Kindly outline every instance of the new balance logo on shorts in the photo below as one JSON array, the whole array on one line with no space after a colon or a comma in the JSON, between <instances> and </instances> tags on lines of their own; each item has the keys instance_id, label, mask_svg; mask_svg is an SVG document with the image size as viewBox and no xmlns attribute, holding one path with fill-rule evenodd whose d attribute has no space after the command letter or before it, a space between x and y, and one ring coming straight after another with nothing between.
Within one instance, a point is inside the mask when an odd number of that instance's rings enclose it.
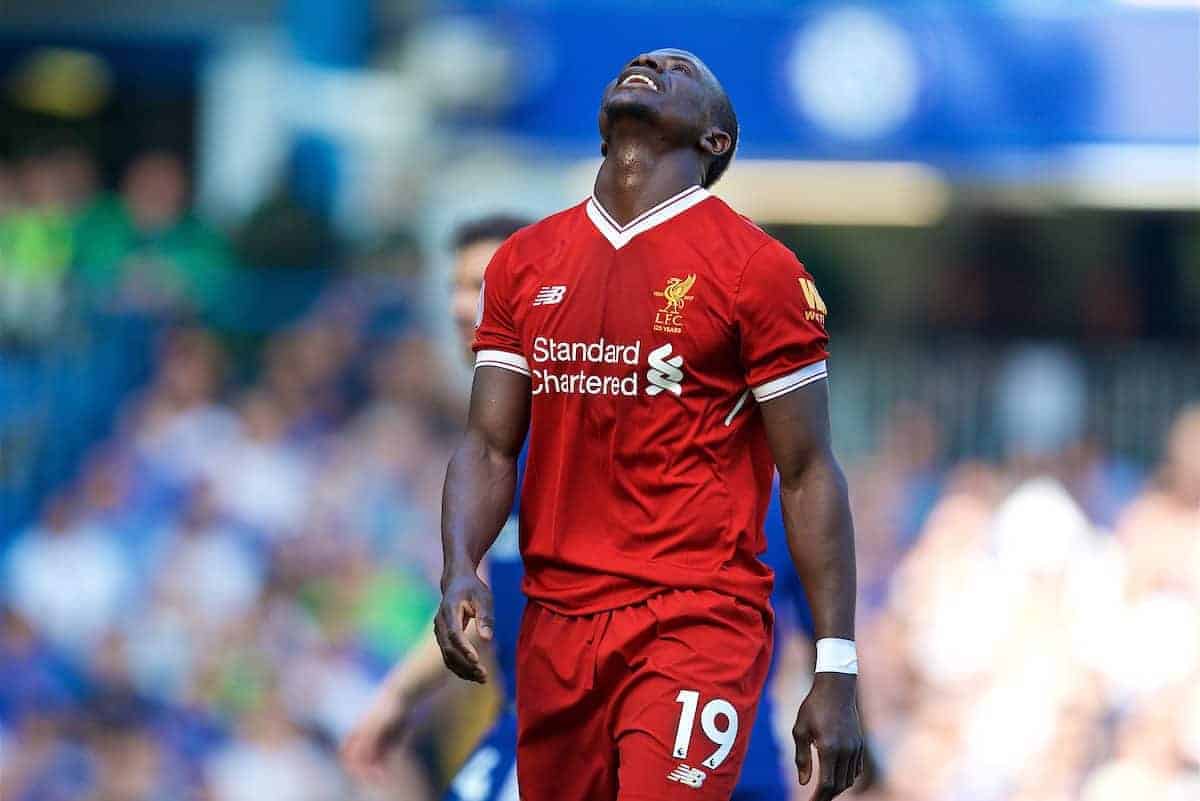
<instances>
[{"instance_id":1,"label":"new balance logo on shorts","mask_svg":"<svg viewBox=\"0 0 1200 801\"><path fill-rule=\"evenodd\" d=\"M694 789L700 788L708 776L705 772L691 767L685 764L680 764L666 776L671 781L678 782Z\"/></svg>"},{"instance_id":2,"label":"new balance logo on shorts","mask_svg":"<svg viewBox=\"0 0 1200 801\"><path fill-rule=\"evenodd\" d=\"M547 305L551 305L560 303L565 295L566 285L548 285L540 288L533 302L533 306Z\"/></svg>"}]
</instances>

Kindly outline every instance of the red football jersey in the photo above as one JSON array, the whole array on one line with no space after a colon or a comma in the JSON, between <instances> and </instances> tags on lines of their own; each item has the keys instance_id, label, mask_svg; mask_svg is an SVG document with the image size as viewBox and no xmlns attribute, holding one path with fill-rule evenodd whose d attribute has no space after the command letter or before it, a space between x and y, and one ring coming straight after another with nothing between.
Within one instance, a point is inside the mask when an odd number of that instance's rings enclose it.
<instances>
[{"instance_id":1,"label":"red football jersey","mask_svg":"<svg viewBox=\"0 0 1200 801\"><path fill-rule=\"evenodd\" d=\"M622 226L593 198L516 233L498 251L486 271L475 341L476 365L508 369L531 377L532 406L527 461L520 506L520 539L526 570L524 589L529 597L561 614L589 614L639 602L666 589L710 589L766 607L772 583L772 572L756 558L765 546L763 527L774 470L757 404L826 377L825 307L807 271L789 250L699 186L693 186Z\"/></svg>"}]
</instances>

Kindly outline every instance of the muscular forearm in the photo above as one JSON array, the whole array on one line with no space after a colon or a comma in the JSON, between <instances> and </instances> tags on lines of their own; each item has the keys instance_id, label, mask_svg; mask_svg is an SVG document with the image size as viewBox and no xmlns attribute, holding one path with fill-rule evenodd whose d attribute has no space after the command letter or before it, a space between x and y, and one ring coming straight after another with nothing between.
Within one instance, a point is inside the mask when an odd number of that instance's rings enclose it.
<instances>
[{"instance_id":1,"label":"muscular forearm","mask_svg":"<svg viewBox=\"0 0 1200 801\"><path fill-rule=\"evenodd\" d=\"M467 637L469 623L476 621L479 636L486 640L492 636L494 622L491 593L478 574L480 562L497 537L511 511L517 480L517 461L529 422L530 382L525 375L495 366L484 366L476 370L466 433L447 470L442 511L443 572L441 584L442 599L435 621L435 634L447 667L462 678L483 683L488 677L481 652Z\"/></svg>"},{"instance_id":2,"label":"muscular forearm","mask_svg":"<svg viewBox=\"0 0 1200 801\"><path fill-rule=\"evenodd\" d=\"M795 566L805 588L813 614L815 636L854 639L856 581L853 530L845 478L833 454L826 449L795 469L793 473L781 476L781 502L789 546Z\"/></svg>"},{"instance_id":3,"label":"muscular forearm","mask_svg":"<svg viewBox=\"0 0 1200 801\"><path fill-rule=\"evenodd\" d=\"M442 515L442 537L444 561L443 584L452 577L468 572L475 573L484 555L491 546L506 521L511 509L517 481L516 457L490 445L482 435L469 430L449 464L444 491Z\"/></svg>"}]
</instances>

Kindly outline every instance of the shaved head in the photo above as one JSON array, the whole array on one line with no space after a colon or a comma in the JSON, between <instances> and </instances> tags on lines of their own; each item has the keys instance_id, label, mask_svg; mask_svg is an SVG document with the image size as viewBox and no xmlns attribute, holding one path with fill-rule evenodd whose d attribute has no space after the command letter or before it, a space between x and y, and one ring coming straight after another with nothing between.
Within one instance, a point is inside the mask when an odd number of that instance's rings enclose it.
<instances>
[{"instance_id":1,"label":"shaved head","mask_svg":"<svg viewBox=\"0 0 1200 801\"><path fill-rule=\"evenodd\" d=\"M680 147L691 147L699 158L697 182L706 187L712 186L726 171L732 161L738 143L739 125L730 99L712 70L695 53L675 48L663 48L638 55L628 63L606 89L601 103L600 128L602 143L601 152L607 157L610 132L615 121L633 120L650 124L661 141L669 141Z\"/></svg>"},{"instance_id":2,"label":"shaved head","mask_svg":"<svg viewBox=\"0 0 1200 801\"><path fill-rule=\"evenodd\" d=\"M737 147L739 135L739 125L731 100L713 71L696 55L690 51L674 48L663 48L652 52L661 55L687 59L697 67L700 77L708 90L708 124L722 129L731 137L732 143L726 152L713 158L707 167L702 185L707 188L715 184L728 168L733 159Z\"/></svg>"}]
</instances>

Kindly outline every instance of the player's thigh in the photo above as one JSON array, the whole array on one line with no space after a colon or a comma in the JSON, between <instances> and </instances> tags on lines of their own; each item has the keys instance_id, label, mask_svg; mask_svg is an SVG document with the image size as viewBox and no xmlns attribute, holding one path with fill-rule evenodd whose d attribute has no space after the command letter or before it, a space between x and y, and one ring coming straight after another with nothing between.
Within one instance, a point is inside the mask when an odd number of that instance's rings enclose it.
<instances>
[{"instance_id":1,"label":"player's thigh","mask_svg":"<svg viewBox=\"0 0 1200 801\"><path fill-rule=\"evenodd\" d=\"M445 796L444 801L520 801L517 784L516 763L516 721L514 712L506 710L460 769Z\"/></svg>"},{"instance_id":2,"label":"player's thigh","mask_svg":"<svg viewBox=\"0 0 1200 801\"><path fill-rule=\"evenodd\" d=\"M697 680L664 681L648 706L640 712L636 723L626 722L618 742L619 762L619 801L727 801L732 797L746 752L746 727L754 718L758 698Z\"/></svg>"},{"instance_id":3,"label":"player's thigh","mask_svg":"<svg viewBox=\"0 0 1200 801\"><path fill-rule=\"evenodd\" d=\"M651 606L657 617L655 635L624 690L617 713L620 801L727 801L732 796L747 748L770 659L770 627L755 609L714 593L689 593Z\"/></svg>"},{"instance_id":4,"label":"player's thigh","mask_svg":"<svg viewBox=\"0 0 1200 801\"><path fill-rule=\"evenodd\" d=\"M524 613L517 654L518 770L522 801L611 801L616 795L616 753L605 729L606 693L594 683L597 621L591 617L569 617L557 615L531 602Z\"/></svg>"}]
</instances>

